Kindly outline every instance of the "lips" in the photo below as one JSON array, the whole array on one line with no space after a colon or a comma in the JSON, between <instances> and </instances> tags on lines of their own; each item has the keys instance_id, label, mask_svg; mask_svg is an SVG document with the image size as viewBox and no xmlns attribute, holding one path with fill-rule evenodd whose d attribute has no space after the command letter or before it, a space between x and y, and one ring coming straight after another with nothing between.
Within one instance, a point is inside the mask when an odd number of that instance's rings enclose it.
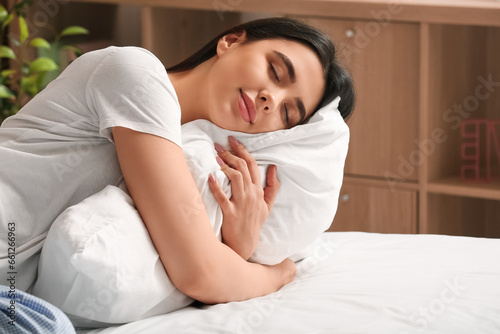
<instances>
[{"instance_id":1,"label":"lips","mask_svg":"<svg viewBox=\"0 0 500 334\"><path fill-rule=\"evenodd\" d=\"M247 122L253 123L255 120L257 115L257 111L255 107L255 105L252 99L240 89L240 95L238 101L238 106L239 112L244 121Z\"/></svg>"}]
</instances>

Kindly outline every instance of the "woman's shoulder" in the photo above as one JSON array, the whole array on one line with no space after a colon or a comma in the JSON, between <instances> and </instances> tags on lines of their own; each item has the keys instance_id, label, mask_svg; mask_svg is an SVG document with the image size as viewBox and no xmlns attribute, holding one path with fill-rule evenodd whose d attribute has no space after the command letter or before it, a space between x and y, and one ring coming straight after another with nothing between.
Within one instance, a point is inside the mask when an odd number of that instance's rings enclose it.
<instances>
[{"instance_id":1,"label":"woman's shoulder","mask_svg":"<svg viewBox=\"0 0 500 334\"><path fill-rule=\"evenodd\" d=\"M99 88L104 84L109 93L110 86L122 91L127 91L128 87L137 90L137 86L151 86L151 82L162 82L166 84L170 82L165 67L161 62L153 53L146 49L139 47L132 46L122 47L111 46L106 48L87 53L79 58L85 57L92 63L91 70L89 77L88 86L93 86ZM159 89L166 89L170 91L172 87L156 87ZM87 60L81 59L85 62Z\"/></svg>"},{"instance_id":2,"label":"woman's shoulder","mask_svg":"<svg viewBox=\"0 0 500 334\"><path fill-rule=\"evenodd\" d=\"M100 63L111 65L131 65L143 67L154 66L163 66L160 60L150 51L144 48L135 46L110 46L105 48L88 52L81 56L82 60L91 59Z\"/></svg>"},{"instance_id":3,"label":"woman's shoulder","mask_svg":"<svg viewBox=\"0 0 500 334\"><path fill-rule=\"evenodd\" d=\"M146 49L140 47L130 46L124 47L110 46L105 48L86 52L75 60L68 66L60 77L72 80L77 77L79 82L92 81L97 77L102 79L111 76L116 80L113 84L120 84L125 83L119 81L129 81L137 77L141 77L155 73L159 75L165 76L166 72L165 68L158 58L152 53Z\"/></svg>"}]
</instances>

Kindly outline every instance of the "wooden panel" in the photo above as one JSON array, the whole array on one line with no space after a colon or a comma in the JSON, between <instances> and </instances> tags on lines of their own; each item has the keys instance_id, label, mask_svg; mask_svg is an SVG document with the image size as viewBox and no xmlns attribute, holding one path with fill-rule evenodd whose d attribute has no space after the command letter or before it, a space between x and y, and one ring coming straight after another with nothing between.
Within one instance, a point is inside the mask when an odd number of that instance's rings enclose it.
<instances>
[{"instance_id":1,"label":"wooden panel","mask_svg":"<svg viewBox=\"0 0 500 334\"><path fill-rule=\"evenodd\" d=\"M331 227L328 231L359 231L385 233L416 233L417 201L417 196L416 192L403 190L393 191L377 187L356 185L345 183L341 192L338 211Z\"/></svg>"},{"instance_id":2,"label":"wooden panel","mask_svg":"<svg viewBox=\"0 0 500 334\"><path fill-rule=\"evenodd\" d=\"M430 129L442 129L446 134L442 140L436 145L434 154L430 155L429 179L434 180L458 175L460 163L460 126L463 116L453 110L454 105L457 111L467 96L474 93L474 89L477 84L477 76L484 72L484 61L481 61L484 56L484 28L474 29L467 27L432 25L430 33L431 55L430 73L431 77L429 89L430 93L429 113Z\"/></svg>"},{"instance_id":3,"label":"wooden panel","mask_svg":"<svg viewBox=\"0 0 500 334\"><path fill-rule=\"evenodd\" d=\"M115 45L124 46L141 46L141 29L138 28L141 26L141 6L121 5L116 9L116 23L114 28L115 34L114 38L115 42Z\"/></svg>"},{"instance_id":4,"label":"wooden panel","mask_svg":"<svg viewBox=\"0 0 500 334\"><path fill-rule=\"evenodd\" d=\"M53 23L57 31L61 31L64 27L75 25L80 25L88 29L90 33L88 38L94 40L110 40L114 38L116 31L115 29L118 17L118 6L109 4L92 5L75 2L72 1L64 5L58 5L54 2L54 8L49 4L50 2L35 1L31 10L34 15L32 22L34 26L42 28L41 37L53 36L53 32L50 27ZM50 17L51 21L51 25L46 26L42 24L44 18ZM48 30L46 33L44 28ZM51 8L53 12L49 11Z\"/></svg>"},{"instance_id":5,"label":"wooden panel","mask_svg":"<svg viewBox=\"0 0 500 334\"><path fill-rule=\"evenodd\" d=\"M224 15L224 20L221 21L219 15L215 12L158 8L148 8L143 14L143 24L144 32L143 36L144 46L154 53L164 64L167 68L183 60L199 49L221 32L230 27L240 22L240 15L235 13L228 14Z\"/></svg>"},{"instance_id":6,"label":"wooden panel","mask_svg":"<svg viewBox=\"0 0 500 334\"><path fill-rule=\"evenodd\" d=\"M155 49L153 43L153 32L154 30L152 18L153 14L153 9L148 6L143 6L141 9L141 37L142 47L152 51Z\"/></svg>"},{"instance_id":7,"label":"wooden panel","mask_svg":"<svg viewBox=\"0 0 500 334\"><path fill-rule=\"evenodd\" d=\"M387 13L391 21L430 22L457 24L484 25L500 26L500 3L495 0L401 0L397 1L377 0L244 0L215 0L211 1L205 0L78 0L82 2L125 3L142 4L148 6L215 10L221 13L237 11L262 12L272 12L280 14L307 15L377 20L381 13Z\"/></svg>"},{"instance_id":8,"label":"wooden panel","mask_svg":"<svg viewBox=\"0 0 500 334\"><path fill-rule=\"evenodd\" d=\"M336 44L340 58L353 74L357 92L357 104L353 115L348 123L351 130L350 148L345 168L346 174L410 180L417 180L418 164L414 164L414 151L418 148L415 142L418 137L419 79L419 26L411 24L397 24L383 25L368 21L351 21L316 19L305 19L305 21L329 33Z\"/></svg>"},{"instance_id":9,"label":"wooden panel","mask_svg":"<svg viewBox=\"0 0 500 334\"><path fill-rule=\"evenodd\" d=\"M445 134L441 141L436 143L434 153L430 155L429 180L437 180L459 175L461 166L460 147L462 141L460 133L460 126L463 120L486 117L500 119L500 69L499 59L500 29L496 28L432 25L430 33L431 54L429 95L430 93L429 127L431 131L441 131ZM494 85L484 84L489 81L493 81Z\"/></svg>"},{"instance_id":10,"label":"wooden panel","mask_svg":"<svg viewBox=\"0 0 500 334\"><path fill-rule=\"evenodd\" d=\"M422 23L420 26L420 67L419 88L420 92L419 119L419 139L430 138L430 133L428 116L429 106L429 83L430 77L429 73L430 61L430 26L426 23ZM418 229L419 233L425 233L428 229L427 213L428 207L428 202L427 183L429 171L429 159L424 159L420 167L418 176L419 180L418 207Z\"/></svg>"},{"instance_id":11,"label":"wooden panel","mask_svg":"<svg viewBox=\"0 0 500 334\"><path fill-rule=\"evenodd\" d=\"M481 237L500 237L500 201L463 197L442 195L430 195L428 216L429 224L429 233Z\"/></svg>"}]
</instances>

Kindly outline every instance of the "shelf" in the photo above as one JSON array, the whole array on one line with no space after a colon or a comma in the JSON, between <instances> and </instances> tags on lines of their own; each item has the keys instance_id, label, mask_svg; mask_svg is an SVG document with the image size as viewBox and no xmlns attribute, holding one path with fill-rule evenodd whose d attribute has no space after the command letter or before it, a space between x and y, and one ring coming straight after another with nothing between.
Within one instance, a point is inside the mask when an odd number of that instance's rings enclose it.
<instances>
[{"instance_id":1,"label":"shelf","mask_svg":"<svg viewBox=\"0 0 500 334\"><path fill-rule=\"evenodd\" d=\"M488 182L476 181L463 181L458 177L452 177L430 182L428 186L428 191L432 193L477 198L496 200L500 200L500 180L496 180Z\"/></svg>"},{"instance_id":2,"label":"shelf","mask_svg":"<svg viewBox=\"0 0 500 334\"><path fill-rule=\"evenodd\" d=\"M401 190L418 191L419 187L418 183L414 181L405 181L399 180L389 181L379 178L368 177L360 175L349 174L345 174L344 179L344 183L355 185L364 185L373 187L393 189Z\"/></svg>"},{"instance_id":3,"label":"shelf","mask_svg":"<svg viewBox=\"0 0 500 334\"><path fill-rule=\"evenodd\" d=\"M81 2L85 2L125 4L139 4L143 6L214 10L222 12L236 11L241 12L266 12L271 13L330 17L356 19L366 19L376 21L388 15L390 21L423 22L469 25L479 25L500 26L500 2L492 0L464 0L460 1L452 0L402 0L395 2L384 0L279 0L269 1L257 0L231 1L219 0L215 1L197 0L77 0Z\"/></svg>"}]
</instances>

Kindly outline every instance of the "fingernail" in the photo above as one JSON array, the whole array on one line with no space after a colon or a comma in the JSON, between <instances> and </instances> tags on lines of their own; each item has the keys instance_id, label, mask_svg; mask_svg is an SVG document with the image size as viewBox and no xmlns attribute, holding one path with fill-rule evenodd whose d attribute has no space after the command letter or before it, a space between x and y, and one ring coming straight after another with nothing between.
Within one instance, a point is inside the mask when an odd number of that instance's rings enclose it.
<instances>
[{"instance_id":1,"label":"fingernail","mask_svg":"<svg viewBox=\"0 0 500 334\"><path fill-rule=\"evenodd\" d=\"M229 136L228 138L230 143L234 145L238 145L240 144L238 140L232 136Z\"/></svg>"},{"instance_id":2,"label":"fingernail","mask_svg":"<svg viewBox=\"0 0 500 334\"><path fill-rule=\"evenodd\" d=\"M224 152L224 149L220 144L216 143L214 145L216 151L220 153Z\"/></svg>"},{"instance_id":3,"label":"fingernail","mask_svg":"<svg viewBox=\"0 0 500 334\"><path fill-rule=\"evenodd\" d=\"M216 160L217 162L221 167L225 165L224 161L219 157L217 155Z\"/></svg>"},{"instance_id":4,"label":"fingernail","mask_svg":"<svg viewBox=\"0 0 500 334\"><path fill-rule=\"evenodd\" d=\"M213 175L210 173L209 176L209 181L211 182L215 182L216 181Z\"/></svg>"}]
</instances>

